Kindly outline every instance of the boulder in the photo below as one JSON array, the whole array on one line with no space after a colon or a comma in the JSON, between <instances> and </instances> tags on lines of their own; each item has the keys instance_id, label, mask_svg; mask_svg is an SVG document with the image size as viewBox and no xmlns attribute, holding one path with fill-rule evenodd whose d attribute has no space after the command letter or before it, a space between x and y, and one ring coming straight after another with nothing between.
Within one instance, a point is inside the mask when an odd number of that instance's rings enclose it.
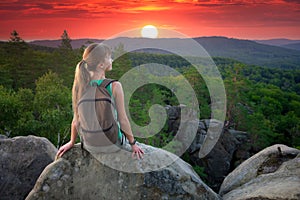
<instances>
[{"instance_id":1,"label":"boulder","mask_svg":"<svg viewBox=\"0 0 300 200\"><path fill-rule=\"evenodd\" d=\"M6 139L9 138L5 135L0 134L0 139Z\"/></svg>"},{"instance_id":2,"label":"boulder","mask_svg":"<svg viewBox=\"0 0 300 200\"><path fill-rule=\"evenodd\" d=\"M207 176L205 179L206 183L215 191L219 191L219 189L224 179L229 173L231 170L231 162L233 155L233 154L237 147L237 142L235 138L229 133L227 132L223 132L220 138L214 147L210 152L208 155L203 158L199 158L198 153L199 152L196 152L192 154L190 154L190 161L196 165L204 167L204 171Z\"/></svg>"},{"instance_id":3,"label":"boulder","mask_svg":"<svg viewBox=\"0 0 300 200\"><path fill-rule=\"evenodd\" d=\"M216 137L217 141L211 150L205 157L201 157L200 154L201 148L205 147L203 144L208 141L212 143L213 139L209 141L208 138L210 138L210 132L207 131L209 126L216 127L217 131L223 126L222 122L215 120L200 120L199 124L199 128L196 136L191 146L188 148L187 152L189 156L190 163L197 166L204 167L204 173L208 175L205 177L205 181L214 191L218 192L223 181L226 176L232 171L235 166L236 162L235 161L236 159L240 160L242 158L238 158L237 152L241 152L245 145L244 145L247 141L247 137L246 133L243 133L246 138L240 138L233 134L231 130L223 130L220 137Z\"/></svg>"},{"instance_id":4,"label":"boulder","mask_svg":"<svg viewBox=\"0 0 300 200\"><path fill-rule=\"evenodd\" d=\"M177 106L166 106L165 108L166 110L168 119L167 120L168 128L167 132L170 133L176 133L178 130L180 122L181 107Z\"/></svg>"},{"instance_id":5,"label":"boulder","mask_svg":"<svg viewBox=\"0 0 300 200\"><path fill-rule=\"evenodd\" d=\"M288 146L278 144L267 148L261 151L245 161L227 176L221 186L219 193L223 198L225 200L265 199L271 200L284 199L290 200L295 199L300 199L300 150L288 147Z\"/></svg>"},{"instance_id":6,"label":"boulder","mask_svg":"<svg viewBox=\"0 0 300 200\"><path fill-rule=\"evenodd\" d=\"M204 177L205 181L214 191L218 192L224 179L234 168L254 154L251 151L251 145L245 145L250 143L250 138L248 133L232 129L224 128L224 122L214 119L203 119L198 121L198 130L189 147L184 146L187 150L176 153L178 156L182 152L185 152L184 157L190 164L204 168L204 173L208 176ZM168 121L167 119L168 127L167 132L173 134L177 132L180 122L186 128L184 133L193 133L194 131L189 130L188 127L192 127L191 121L182 121L180 114L186 108L183 106L166 106ZM189 144L191 142L184 142L185 138L178 138L185 144ZM185 134L189 136L193 134Z\"/></svg>"},{"instance_id":7,"label":"boulder","mask_svg":"<svg viewBox=\"0 0 300 200\"><path fill-rule=\"evenodd\" d=\"M93 155L80 148L80 144L76 144L75 146L54 162L47 166L37 181L33 189L25 200L60 199L150 199L220 199L219 195L214 192L207 186L202 181L189 164L172 154L160 149L142 144L138 144L144 149L145 153L144 158L140 160L130 158L131 154L126 155L126 159L121 158L122 152L109 153L109 154L100 153ZM175 160L168 165L159 167L155 170L151 170L165 160L171 158Z\"/></svg>"},{"instance_id":8,"label":"boulder","mask_svg":"<svg viewBox=\"0 0 300 200\"><path fill-rule=\"evenodd\" d=\"M1 137L0 142L0 198L3 200L15 200L24 199L32 189L36 181L43 170L49 163L53 162L57 150L50 141L45 138L38 137L34 136L20 136L12 138Z\"/></svg>"}]
</instances>

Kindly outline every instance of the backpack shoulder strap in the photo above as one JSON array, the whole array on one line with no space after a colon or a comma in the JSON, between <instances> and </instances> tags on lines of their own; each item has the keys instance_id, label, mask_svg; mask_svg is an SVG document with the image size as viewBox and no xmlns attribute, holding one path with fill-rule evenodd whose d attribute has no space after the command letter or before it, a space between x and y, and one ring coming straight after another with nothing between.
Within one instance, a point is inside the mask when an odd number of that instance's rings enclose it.
<instances>
[{"instance_id":1,"label":"backpack shoulder strap","mask_svg":"<svg viewBox=\"0 0 300 200\"><path fill-rule=\"evenodd\" d=\"M114 82L118 80L110 79L104 79L103 82L98 86L101 87L107 88L108 85L109 87L109 83L110 85L113 81Z\"/></svg>"}]
</instances>

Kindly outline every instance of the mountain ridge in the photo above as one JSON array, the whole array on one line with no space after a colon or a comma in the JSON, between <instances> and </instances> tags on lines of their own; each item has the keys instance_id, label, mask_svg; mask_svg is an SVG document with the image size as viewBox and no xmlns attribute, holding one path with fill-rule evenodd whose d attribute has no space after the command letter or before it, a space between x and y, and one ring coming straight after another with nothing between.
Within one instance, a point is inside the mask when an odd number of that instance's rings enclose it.
<instances>
[{"instance_id":1,"label":"mountain ridge","mask_svg":"<svg viewBox=\"0 0 300 200\"><path fill-rule=\"evenodd\" d=\"M282 38L277 38L279 39L260 40L253 40L258 43L263 44L274 46L277 46L285 48L292 49L300 51L300 40L294 40Z\"/></svg>"},{"instance_id":2,"label":"mountain ridge","mask_svg":"<svg viewBox=\"0 0 300 200\"><path fill-rule=\"evenodd\" d=\"M258 40L252 40L258 43L266 44L274 46L281 46L290 44L299 43L300 41L300 40L294 40L283 38L274 38L274 39Z\"/></svg>"},{"instance_id":3,"label":"mountain ridge","mask_svg":"<svg viewBox=\"0 0 300 200\"><path fill-rule=\"evenodd\" d=\"M207 52L211 57L224 57L234 59L242 62L246 64L264 66L265 67L291 69L300 69L300 51L285 47L259 43L252 40L230 38L219 36L213 36L209 37L197 37L192 39L199 43ZM192 40L187 38L159 38L155 39L143 38L134 38L125 37L121 38L115 38L108 40L87 38L71 40L72 48L79 48L87 45L92 42L107 42L112 48L121 43L125 44L125 49L126 51L126 45L137 47L141 44L141 46L147 46L147 44L151 45L154 41L158 41L163 46L174 45L174 41L180 41L184 46L184 41ZM28 42L31 44L53 47L59 47L61 40L39 40ZM177 47L182 49L182 45Z\"/></svg>"}]
</instances>

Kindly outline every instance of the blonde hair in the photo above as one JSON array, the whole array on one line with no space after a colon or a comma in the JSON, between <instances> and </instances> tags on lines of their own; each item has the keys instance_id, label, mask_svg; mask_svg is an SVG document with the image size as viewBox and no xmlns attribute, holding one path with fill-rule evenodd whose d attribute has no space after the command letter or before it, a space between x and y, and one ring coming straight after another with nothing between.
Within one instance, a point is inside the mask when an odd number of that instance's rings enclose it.
<instances>
[{"instance_id":1,"label":"blonde hair","mask_svg":"<svg viewBox=\"0 0 300 200\"><path fill-rule=\"evenodd\" d=\"M83 59L78 63L76 67L75 74L72 91L72 102L74 115L78 119L77 109L77 105L78 101L82 96L86 90L90 85L89 84L91 80L91 74L96 71L99 64L104 62L106 56L111 54L111 50L107 45L103 44L95 43L91 43L85 50L83 54Z\"/></svg>"}]
</instances>

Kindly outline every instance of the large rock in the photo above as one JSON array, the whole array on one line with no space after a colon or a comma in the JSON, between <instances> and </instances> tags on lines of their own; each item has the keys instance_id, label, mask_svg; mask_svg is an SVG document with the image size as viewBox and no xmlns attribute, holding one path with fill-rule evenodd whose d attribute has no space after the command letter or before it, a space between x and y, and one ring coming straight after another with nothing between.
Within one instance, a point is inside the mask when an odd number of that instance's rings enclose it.
<instances>
[{"instance_id":1,"label":"large rock","mask_svg":"<svg viewBox=\"0 0 300 200\"><path fill-rule=\"evenodd\" d=\"M190 154L190 161L196 165L204 167L204 171L208 176L206 177L206 181L211 188L215 191L219 191L219 189L224 179L229 173L231 170L231 162L233 155L233 154L237 147L237 143L238 143L234 137L229 133L227 132L223 132L220 138L214 147L208 155L203 158L199 158L198 153L198 151L194 152L195 153Z\"/></svg>"},{"instance_id":2,"label":"large rock","mask_svg":"<svg viewBox=\"0 0 300 200\"><path fill-rule=\"evenodd\" d=\"M190 164L204 168L204 172L207 176L203 178L210 188L217 192L218 192L225 177L235 168L241 163L250 157L253 153L249 144L250 140L250 136L246 132L230 129L226 129L223 122L215 119L203 119L199 120L198 129L195 137L191 144L185 152L184 158L188 159ZM168 127L167 132L173 134L177 132L181 122L185 127L191 127L191 121L183 122L180 115L185 108L184 106L166 106L168 121L167 119ZM188 128L184 132L189 133ZM181 141L184 141L184 138L180 138ZM189 142L185 142L187 145Z\"/></svg>"},{"instance_id":3,"label":"large rock","mask_svg":"<svg viewBox=\"0 0 300 200\"><path fill-rule=\"evenodd\" d=\"M46 199L126 199L214 199L220 199L220 197L201 181L199 177L192 169L190 165L186 163L178 157L169 165L154 171L150 171L151 167L158 165L164 160L175 156L165 151L142 144L140 144L146 152L142 160L134 160L129 157L124 161L120 162L120 152L105 154L100 154L96 157L85 151L81 150L80 146L77 144L63 156L45 168L33 189L25 200ZM158 154L152 155L153 151L158 151ZM128 169L134 169L134 173L129 172ZM116 165L113 168L110 164ZM103 163L110 163L108 165Z\"/></svg>"},{"instance_id":4,"label":"large rock","mask_svg":"<svg viewBox=\"0 0 300 200\"><path fill-rule=\"evenodd\" d=\"M202 147L204 148L203 144L211 138L208 129L209 126L212 130L216 129L218 131L223 128L223 123L219 121L211 119L213 120L200 120L199 124L199 128L196 136L192 144L187 151L190 157L189 159L191 164L199 166L204 167L204 171L207 176L204 181L215 191L219 191L221 185L224 179L234 168L236 163L235 159L239 160L243 158L237 158L237 152L240 152L244 148L244 144L248 141L247 134L242 132L230 130L223 130L221 133L220 137L212 138L217 140L215 146L211 141L211 145L214 145L210 152L206 156L202 158L199 153ZM237 137L241 135L245 137Z\"/></svg>"},{"instance_id":5,"label":"large rock","mask_svg":"<svg viewBox=\"0 0 300 200\"><path fill-rule=\"evenodd\" d=\"M219 192L225 200L267 199L270 200L285 199L290 200L295 199L300 199L300 150L288 147L284 145L274 145L267 148L256 154L244 162L240 165L226 177Z\"/></svg>"},{"instance_id":6,"label":"large rock","mask_svg":"<svg viewBox=\"0 0 300 200\"><path fill-rule=\"evenodd\" d=\"M30 192L39 176L45 167L54 160L57 149L53 145L53 144L45 138L30 136L25 137L20 135L19 137L9 138L1 137L0 142L0 199L5 200L17 200L24 199L28 194Z\"/></svg>"}]
</instances>

